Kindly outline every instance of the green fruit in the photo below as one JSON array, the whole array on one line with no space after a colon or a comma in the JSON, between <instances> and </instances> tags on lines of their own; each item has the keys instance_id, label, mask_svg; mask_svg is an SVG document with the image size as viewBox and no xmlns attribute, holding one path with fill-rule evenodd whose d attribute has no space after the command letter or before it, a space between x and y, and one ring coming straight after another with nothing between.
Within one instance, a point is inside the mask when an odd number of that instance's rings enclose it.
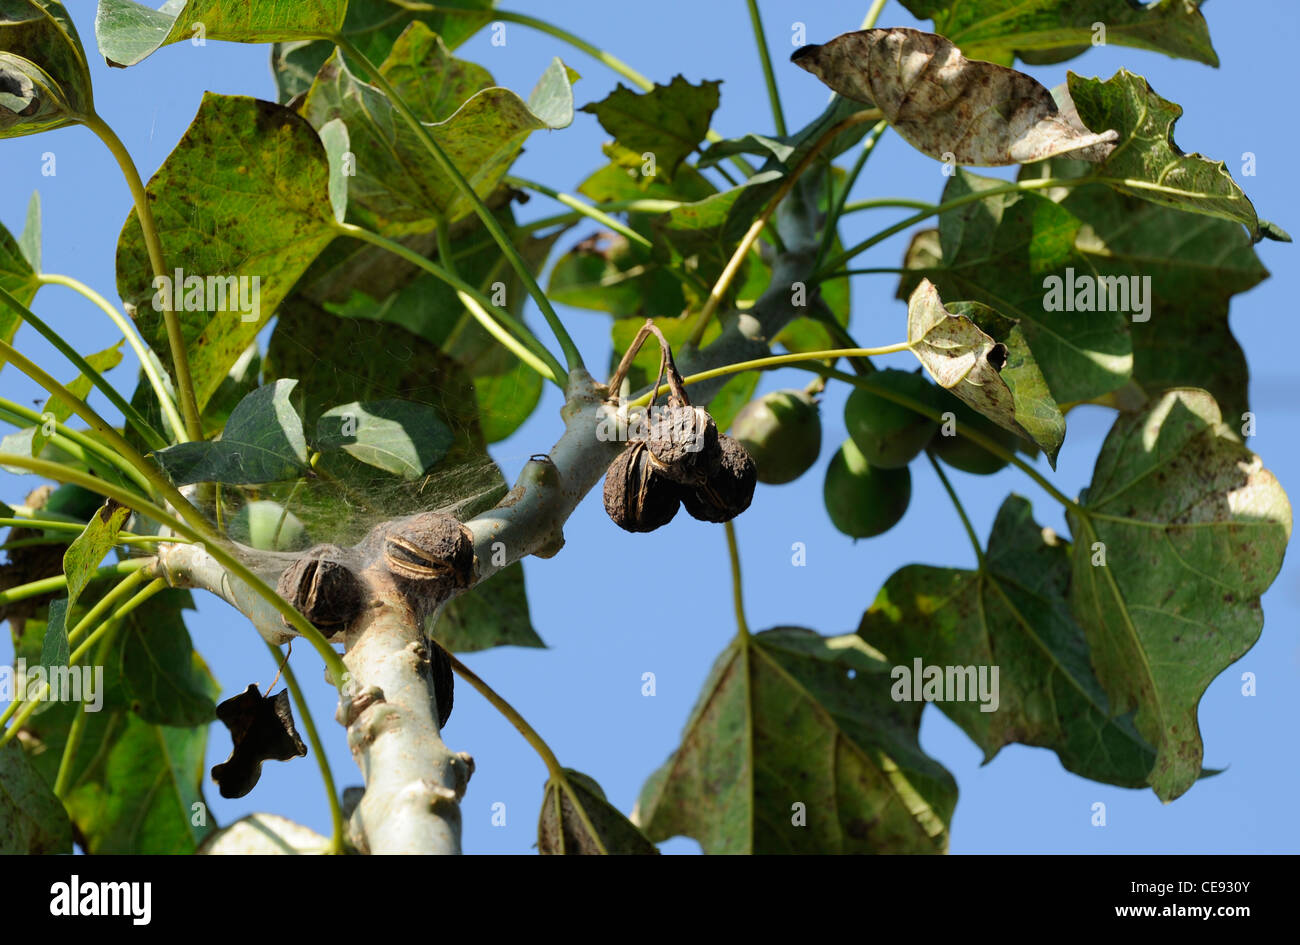
<instances>
[{"instance_id":1,"label":"green fruit","mask_svg":"<svg viewBox=\"0 0 1300 945\"><path fill-rule=\"evenodd\" d=\"M866 389L855 388L845 406L845 420L850 436L867 461L878 468L893 469L904 467L924 449L939 426L934 421L908 408ZM936 389L921 375L889 368L870 375L870 381L930 406L936 406Z\"/></svg>"},{"instance_id":2,"label":"green fruit","mask_svg":"<svg viewBox=\"0 0 1300 945\"><path fill-rule=\"evenodd\" d=\"M1012 451L1017 448L1020 438L989 420L967 405L953 397L941 407L945 411L951 411L955 416L955 426L944 423L930 442L929 448L933 454L952 467L972 474L985 475L996 473L1007 465L1007 461L989 452L979 445L961 435L962 429L973 429ZM953 429L953 435L944 436L945 429Z\"/></svg>"},{"instance_id":3,"label":"green fruit","mask_svg":"<svg viewBox=\"0 0 1300 945\"><path fill-rule=\"evenodd\" d=\"M813 398L802 390L787 389L773 392L751 401L737 414L731 428L731 435L741 443L754 461L757 468L758 481L769 484L783 484L797 479L816 462L821 449L821 429L818 409Z\"/></svg>"},{"instance_id":4,"label":"green fruit","mask_svg":"<svg viewBox=\"0 0 1300 945\"><path fill-rule=\"evenodd\" d=\"M305 525L291 512L285 515L281 504L266 500L256 500L248 503L231 518L228 529L230 537L235 541L260 550L279 551L300 550L308 545ZM274 541L278 529L278 541ZM285 518L281 526L282 513Z\"/></svg>"},{"instance_id":5,"label":"green fruit","mask_svg":"<svg viewBox=\"0 0 1300 945\"><path fill-rule=\"evenodd\" d=\"M854 538L872 537L888 531L902 518L909 504L911 493L911 478L909 469L905 466L898 469L882 469L869 464L851 439L844 442L828 467L824 487L824 502L832 522L838 530Z\"/></svg>"}]
</instances>

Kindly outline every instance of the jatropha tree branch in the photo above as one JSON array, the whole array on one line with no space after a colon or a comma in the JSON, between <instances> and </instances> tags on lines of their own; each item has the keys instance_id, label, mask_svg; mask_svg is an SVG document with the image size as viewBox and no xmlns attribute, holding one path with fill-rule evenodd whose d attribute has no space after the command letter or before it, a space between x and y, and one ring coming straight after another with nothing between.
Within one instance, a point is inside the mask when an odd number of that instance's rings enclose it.
<instances>
[{"instance_id":1,"label":"jatropha tree branch","mask_svg":"<svg viewBox=\"0 0 1300 945\"><path fill-rule=\"evenodd\" d=\"M362 583L364 604L343 637L348 674L337 718L348 728L349 745L365 777L366 792L352 814L351 840L358 849L372 853L460 853L460 800L474 766L468 754L449 751L439 730L437 682L432 667L435 644L425 639L425 628L448 600L528 555L550 557L563 546L563 526L581 500L603 476L625 445L609 434L625 422L607 389L582 369L570 370L562 414L566 429L548 454L533 457L500 504L464 523L465 538L473 547L473 573L430 596L414 593L394 575L404 569L410 531L421 528L419 515L383 523L352 549L331 548L329 554L350 567ZM770 354L770 340L790 321L806 313L801 285L810 285L816 246L812 230L807 240L787 240L788 250L774 259L772 285L753 307L729 320L722 334L703 350L683 352L683 364L693 372ZM268 642L281 644L295 635L271 606L223 569L200 544L160 546L155 570L173 585L205 589L225 599L244 614ZM280 573L300 556L246 550L255 572ZM706 403L726 379L701 383L692 393L697 402Z\"/></svg>"}]
</instances>

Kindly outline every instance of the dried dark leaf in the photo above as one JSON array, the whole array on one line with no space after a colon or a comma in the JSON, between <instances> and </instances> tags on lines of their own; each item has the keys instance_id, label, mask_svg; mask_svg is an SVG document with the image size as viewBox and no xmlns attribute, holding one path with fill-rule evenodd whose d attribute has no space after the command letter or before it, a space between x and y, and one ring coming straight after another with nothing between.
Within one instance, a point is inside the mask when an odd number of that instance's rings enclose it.
<instances>
[{"instance_id":1,"label":"dried dark leaf","mask_svg":"<svg viewBox=\"0 0 1300 945\"><path fill-rule=\"evenodd\" d=\"M233 745L232 752L226 762L213 766L211 774L224 798L236 798L246 796L259 780L263 761L269 760L284 761L307 754L307 749L295 728L287 689L273 696L262 696L257 684L250 684L244 692L217 705L217 718L230 729Z\"/></svg>"}]
</instances>

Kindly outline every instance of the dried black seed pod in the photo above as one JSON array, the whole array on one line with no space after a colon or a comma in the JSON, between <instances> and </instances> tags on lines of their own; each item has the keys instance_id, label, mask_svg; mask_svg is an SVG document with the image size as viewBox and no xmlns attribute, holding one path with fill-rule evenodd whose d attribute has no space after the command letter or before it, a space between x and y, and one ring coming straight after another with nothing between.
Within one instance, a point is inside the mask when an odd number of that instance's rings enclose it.
<instances>
[{"instance_id":1,"label":"dried black seed pod","mask_svg":"<svg viewBox=\"0 0 1300 945\"><path fill-rule=\"evenodd\" d=\"M342 563L343 551L337 545L324 544L313 548L296 559L280 576L276 590L327 637L345 629L360 614L364 601L364 594L360 583L350 568Z\"/></svg>"},{"instance_id":2,"label":"dried black seed pod","mask_svg":"<svg viewBox=\"0 0 1300 945\"><path fill-rule=\"evenodd\" d=\"M438 716L440 729L444 728L452 712L455 680L454 673L448 652L436 642L428 640L431 651L431 669L435 685L436 701L436 711Z\"/></svg>"},{"instance_id":3,"label":"dried black seed pod","mask_svg":"<svg viewBox=\"0 0 1300 945\"><path fill-rule=\"evenodd\" d=\"M647 444L661 474L683 485L701 485L718 469L721 457L718 430L712 417L702 408L683 404L675 398L670 398L668 406L655 412L648 429Z\"/></svg>"},{"instance_id":4,"label":"dried black seed pod","mask_svg":"<svg viewBox=\"0 0 1300 945\"><path fill-rule=\"evenodd\" d=\"M443 597L452 590L468 587L473 580L475 561L472 532L453 516L439 513L424 513L408 521L400 531L386 536L383 554L384 562L397 580L411 589Z\"/></svg>"},{"instance_id":5,"label":"dried black seed pod","mask_svg":"<svg viewBox=\"0 0 1300 945\"><path fill-rule=\"evenodd\" d=\"M604 502L607 513L618 526L629 532L650 532L670 522L678 511L681 491L679 486L659 473L645 443L634 443L616 459L607 472L604 487Z\"/></svg>"},{"instance_id":6,"label":"dried black seed pod","mask_svg":"<svg viewBox=\"0 0 1300 945\"><path fill-rule=\"evenodd\" d=\"M718 523L729 521L747 509L751 503L757 479L756 466L746 450L738 441L726 434L720 437L721 462L719 468L702 486L683 491L682 502L689 514L696 519Z\"/></svg>"}]
</instances>

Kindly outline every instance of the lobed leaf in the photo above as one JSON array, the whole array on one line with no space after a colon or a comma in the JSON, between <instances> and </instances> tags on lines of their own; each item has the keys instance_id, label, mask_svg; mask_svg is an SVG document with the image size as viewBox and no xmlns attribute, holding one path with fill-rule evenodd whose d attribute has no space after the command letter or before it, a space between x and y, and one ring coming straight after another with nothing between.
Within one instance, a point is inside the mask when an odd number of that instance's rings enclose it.
<instances>
[{"instance_id":1,"label":"lobed leaf","mask_svg":"<svg viewBox=\"0 0 1300 945\"><path fill-rule=\"evenodd\" d=\"M900 281L899 298L908 298L922 277L934 283L942 297L983 302L1017 321L1054 398L1060 405L1093 399L1123 386L1131 376L1133 356L1127 314L1117 311L1079 313L1045 308L1047 277L1063 275L1071 268L1090 274L1092 264L1077 247L1085 226L1068 208L1036 193L1011 193L988 197L944 213L940 218L937 245L931 232L915 238L903 262L908 271ZM1006 183L958 169L944 190L944 202L1002 186Z\"/></svg>"},{"instance_id":2,"label":"lobed leaf","mask_svg":"<svg viewBox=\"0 0 1300 945\"><path fill-rule=\"evenodd\" d=\"M951 775L922 752L916 741L921 705L892 701L888 689L889 665L856 635L825 638L805 629L788 627L765 631L728 647L714 666L684 732L681 746L645 784L634 819L654 843L680 833L696 838L706 853L940 853L946 849L948 824L957 796Z\"/></svg>"},{"instance_id":3,"label":"lobed leaf","mask_svg":"<svg viewBox=\"0 0 1300 945\"><path fill-rule=\"evenodd\" d=\"M1181 107L1160 97L1142 77L1121 69L1109 80L1091 79L1069 74L1068 94L1085 125L1115 128L1119 137L1106 157L1094 170L1094 175L1119 191L1168 207L1215 216L1245 224L1253 239L1260 239L1260 224L1252 203L1232 178L1223 162L1213 162L1197 153L1185 154L1173 141L1173 126L1182 114Z\"/></svg>"},{"instance_id":4,"label":"lobed leaf","mask_svg":"<svg viewBox=\"0 0 1300 945\"><path fill-rule=\"evenodd\" d=\"M620 85L600 102L587 104L580 110L594 115L606 132L612 135L620 146L638 156L649 153L654 155L656 172L671 181L682 163L703 141L719 103L719 81L704 81L695 86L678 74L667 86L657 84L647 92L639 93Z\"/></svg>"},{"instance_id":5,"label":"lobed leaf","mask_svg":"<svg viewBox=\"0 0 1300 945\"><path fill-rule=\"evenodd\" d=\"M1155 750L1136 732L1131 715L1115 715L1091 666L1084 631L1071 615L1067 600L1073 556L1088 554L1035 523L1029 501L1011 494L1000 507L978 571L908 564L891 575L862 619L858 632L865 640L911 671L916 659L923 666L989 668L995 703L982 702L968 688L961 699L936 700L936 705L976 742L988 763L1005 744L1018 743L1053 749L1067 770L1096 781L1128 787L1144 787L1155 762Z\"/></svg>"},{"instance_id":6,"label":"lobed leaf","mask_svg":"<svg viewBox=\"0 0 1300 945\"><path fill-rule=\"evenodd\" d=\"M1167 392L1140 415L1120 415L1103 444L1090 484L1068 516L1076 544L1070 598L1071 609L1086 632L1093 666L1116 714L1132 713L1137 730L1158 752L1150 783L1164 801L1186 792L1200 774L1203 753L1196 708L1209 682L1253 645L1263 624L1259 598L1278 573L1291 529L1291 510L1282 486L1221 420L1218 406L1204 390L1180 389Z\"/></svg>"}]
</instances>

